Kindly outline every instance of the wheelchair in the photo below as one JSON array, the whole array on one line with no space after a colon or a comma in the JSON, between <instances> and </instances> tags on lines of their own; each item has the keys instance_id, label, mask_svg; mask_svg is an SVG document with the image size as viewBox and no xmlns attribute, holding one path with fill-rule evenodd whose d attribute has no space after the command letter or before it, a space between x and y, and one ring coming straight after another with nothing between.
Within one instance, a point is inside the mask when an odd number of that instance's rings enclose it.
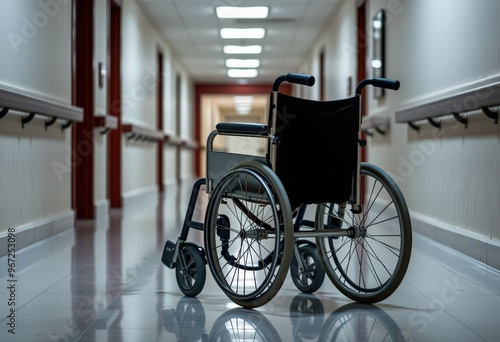
<instances>
[{"instance_id":1,"label":"wheelchair","mask_svg":"<svg viewBox=\"0 0 500 342\"><path fill-rule=\"evenodd\" d=\"M375 165L361 161L361 149L367 145L361 134L361 115L362 89L368 85L395 90L399 89L399 81L381 78L366 79L360 82L353 97L331 101L316 101L294 97L279 92L280 83L286 82L309 86L314 85L314 76L291 73L277 77L272 88L268 121L264 124L220 122L207 138L206 163L206 177L195 181L180 236L176 242L167 240L162 255L163 265L176 270L177 285L186 296L196 296L202 291L206 278L206 263L218 286L232 302L246 308L255 308L264 305L274 298L285 280L289 270L295 286L302 292L311 293L319 289L326 275L340 292L354 301L362 303L376 303L389 297L402 282L409 263L412 245L412 232L409 212L402 192L387 173ZM263 157L214 150L214 138L224 135L267 139L267 151ZM193 214L199 192L203 189L209 196L203 223L194 221ZM187 241L190 228L204 231L204 247ZM315 206L314 220L306 220L304 214L308 206Z\"/></svg>"}]
</instances>

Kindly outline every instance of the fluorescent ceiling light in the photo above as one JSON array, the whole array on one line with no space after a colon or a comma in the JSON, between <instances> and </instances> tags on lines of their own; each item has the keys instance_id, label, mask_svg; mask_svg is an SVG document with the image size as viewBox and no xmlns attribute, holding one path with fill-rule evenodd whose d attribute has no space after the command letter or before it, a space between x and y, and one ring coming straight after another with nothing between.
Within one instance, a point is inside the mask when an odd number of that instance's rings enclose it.
<instances>
[{"instance_id":1,"label":"fluorescent ceiling light","mask_svg":"<svg viewBox=\"0 0 500 342\"><path fill-rule=\"evenodd\" d=\"M236 113L240 115L246 115L250 113L252 108L252 105L254 98L253 96L234 96L233 99L235 106Z\"/></svg>"},{"instance_id":2,"label":"fluorescent ceiling light","mask_svg":"<svg viewBox=\"0 0 500 342\"><path fill-rule=\"evenodd\" d=\"M265 34L265 30L262 28L247 28L243 29L229 28L224 28L220 30L220 34L222 38L227 39L259 39L263 38Z\"/></svg>"},{"instance_id":3,"label":"fluorescent ceiling light","mask_svg":"<svg viewBox=\"0 0 500 342\"><path fill-rule=\"evenodd\" d=\"M227 59L226 62L226 67L231 68L258 68L260 65L260 61L257 59Z\"/></svg>"},{"instance_id":4,"label":"fluorescent ceiling light","mask_svg":"<svg viewBox=\"0 0 500 342\"><path fill-rule=\"evenodd\" d=\"M235 96L234 95L233 100L236 104L242 104L240 103L246 104L250 104L253 102L254 98L253 96Z\"/></svg>"},{"instance_id":5,"label":"fluorescent ceiling light","mask_svg":"<svg viewBox=\"0 0 500 342\"><path fill-rule=\"evenodd\" d=\"M231 18L235 19L246 18L266 18L269 12L269 8L265 6L243 7L221 6L216 8L217 17L222 19L225 18Z\"/></svg>"},{"instance_id":6,"label":"fluorescent ceiling light","mask_svg":"<svg viewBox=\"0 0 500 342\"><path fill-rule=\"evenodd\" d=\"M260 54L262 51L262 46L260 45L239 46L237 45L227 45L223 47L223 49L224 53L229 54Z\"/></svg>"},{"instance_id":7,"label":"fluorescent ceiling light","mask_svg":"<svg viewBox=\"0 0 500 342\"><path fill-rule=\"evenodd\" d=\"M258 73L257 69L228 69L227 71L227 75L232 78L251 78L255 77L259 74Z\"/></svg>"}]
</instances>

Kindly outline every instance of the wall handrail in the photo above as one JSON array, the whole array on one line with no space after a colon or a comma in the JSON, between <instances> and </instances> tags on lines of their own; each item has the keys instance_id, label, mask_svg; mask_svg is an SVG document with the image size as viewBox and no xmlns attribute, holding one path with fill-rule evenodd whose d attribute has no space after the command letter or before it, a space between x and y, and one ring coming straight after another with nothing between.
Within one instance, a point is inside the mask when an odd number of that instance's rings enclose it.
<instances>
[{"instance_id":1,"label":"wall handrail","mask_svg":"<svg viewBox=\"0 0 500 342\"><path fill-rule=\"evenodd\" d=\"M176 146L180 146L183 144L183 140L181 137L174 135L166 133L164 135L164 140L163 140L166 144Z\"/></svg>"},{"instance_id":2,"label":"wall handrail","mask_svg":"<svg viewBox=\"0 0 500 342\"><path fill-rule=\"evenodd\" d=\"M4 117L10 110L14 110L29 113L22 118L22 127L33 119L35 115L43 115L51 118L44 123L46 129L55 123L57 119L67 120L63 127L68 127L73 122L83 122L84 114L83 108L62 103L22 90L2 84L0 84L0 107L3 107L0 113L0 119Z\"/></svg>"},{"instance_id":3,"label":"wall handrail","mask_svg":"<svg viewBox=\"0 0 500 342\"><path fill-rule=\"evenodd\" d=\"M380 134L385 136L389 128L390 123L390 119L387 117L370 116L366 117L363 117L362 120L361 130L369 136L373 136L373 129Z\"/></svg>"},{"instance_id":4,"label":"wall handrail","mask_svg":"<svg viewBox=\"0 0 500 342\"><path fill-rule=\"evenodd\" d=\"M108 115L104 115L102 116L95 116L94 119L94 128L103 128L100 130L100 134L103 135L107 133L111 130L114 130L118 128L118 119L116 116Z\"/></svg>"},{"instance_id":5,"label":"wall handrail","mask_svg":"<svg viewBox=\"0 0 500 342\"><path fill-rule=\"evenodd\" d=\"M164 136L162 132L158 130L137 125L133 123L127 123L122 125L122 132L127 135L127 140L143 141L150 142L155 142L162 141Z\"/></svg>"},{"instance_id":6,"label":"wall handrail","mask_svg":"<svg viewBox=\"0 0 500 342\"><path fill-rule=\"evenodd\" d=\"M436 127L441 126L434 118L452 115L459 122L463 124L467 129L468 119L458 114L480 110L497 124L498 122L498 112L491 111L489 107L500 106L500 81L495 81L488 84L476 86L470 89L453 94L443 96L433 100L413 104L396 111L396 123L408 123L413 129L418 130L419 126L415 124L416 121L427 120L432 125Z\"/></svg>"},{"instance_id":7,"label":"wall handrail","mask_svg":"<svg viewBox=\"0 0 500 342\"><path fill-rule=\"evenodd\" d=\"M182 145L180 146L187 148L187 149L196 150L199 146L198 142L194 140L190 140L184 139L182 141Z\"/></svg>"}]
</instances>

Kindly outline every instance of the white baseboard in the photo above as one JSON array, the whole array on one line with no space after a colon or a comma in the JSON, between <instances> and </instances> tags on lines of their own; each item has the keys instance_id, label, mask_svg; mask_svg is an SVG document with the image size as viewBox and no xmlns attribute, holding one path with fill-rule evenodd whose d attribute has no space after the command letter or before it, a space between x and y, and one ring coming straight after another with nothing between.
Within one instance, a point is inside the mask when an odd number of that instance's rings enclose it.
<instances>
[{"instance_id":1,"label":"white baseboard","mask_svg":"<svg viewBox=\"0 0 500 342\"><path fill-rule=\"evenodd\" d=\"M495 241L485 236L450 225L436 219L417 213L409 211L412 224L412 231L450 248L471 258L481 262L490 267L500 270L500 241ZM374 206L375 210L382 209L385 203L376 203ZM396 213L387 213L387 215L393 215Z\"/></svg>"},{"instance_id":2,"label":"white baseboard","mask_svg":"<svg viewBox=\"0 0 500 342\"><path fill-rule=\"evenodd\" d=\"M170 179L164 181L164 186L168 188L172 187L177 186L177 182L176 179L174 179L170 178Z\"/></svg>"},{"instance_id":3,"label":"white baseboard","mask_svg":"<svg viewBox=\"0 0 500 342\"><path fill-rule=\"evenodd\" d=\"M500 270L500 243L484 236L458 227L452 226L436 219L418 213L410 212L410 216L412 224L412 231L450 248L471 258L481 262L490 267Z\"/></svg>"},{"instance_id":4,"label":"white baseboard","mask_svg":"<svg viewBox=\"0 0 500 342\"><path fill-rule=\"evenodd\" d=\"M146 202L151 204L151 201L156 202L158 199L158 187L155 185L137 190L131 191L123 195L123 211L127 213L127 210L133 210L134 207L142 206Z\"/></svg>"},{"instance_id":5,"label":"white baseboard","mask_svg":"<svg viewBox=\"0 0 500 342\"><path fill-rule=\"evenodd\" d=\"M487 262L486 263L487 265L500 271L500 242L498 241L493 240L489 240L487 244L486 257Z\"/></svg>"},{"instance_id":6,"label":"white baseboard","mask_svg":"<svg viewBox=\"0 0 500 342\"><path fill-rule=\"evenodd\" d=\"M110 207L110 203L108 199L103 199L103 200L96 202L94 206L95 210L95 220L97 224L105 224L105 223L109 218Z\"/></svg>"},{"instance_id":7,"label":"white baseboard","mask_svg":"<svg viewBox=\"0 0 500 342\"><path fill-rule=\"evenodd\" d=\"M71 210L64 214L33 223L15 227L15 234L16 252L31 245L59 234L75 227L75 214L73 210ZM7 255L7 250L8 232L0 234L0 257Z\"/></svg>"},{"instance_id":8,"label":"white baseboard","mask_svg":"<svg viewBox=\"0 0 500 342\"><path fill-rule=\"evenodd\" d=\"M102 200L95 203L95 218L97 219L101 219L107 217L109 213L110 205L109 200L105 199Z\"/></svg>"}]
</instances>

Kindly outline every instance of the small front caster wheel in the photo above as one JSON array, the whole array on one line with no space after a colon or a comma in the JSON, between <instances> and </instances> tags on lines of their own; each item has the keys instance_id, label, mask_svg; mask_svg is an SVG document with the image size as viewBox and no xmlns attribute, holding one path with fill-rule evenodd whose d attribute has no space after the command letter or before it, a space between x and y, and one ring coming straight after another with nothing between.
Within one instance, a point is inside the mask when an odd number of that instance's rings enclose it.
<instances>
[{"instance_id":1,"label":"small front caster wheel","mask_svg":"<svg viewBox=\"0 0 500 342\"><path fill-rule=\"evenodd\" d=\"M200 251L195 246L189 245L185 245L180 252L176 268L176 278L178 286L185 296L196 297L203 289L206 278L205 260Z\"/></svg>"},{"instance_id":2,"label":"small front caster wheel","mask_svg":"<svg viewBox=\"0 0 500 342\"><path fill-rule=\"evenodd\" d=\"M311 245L304 245L299 248L300 264L295 255L293 255L290 270L292 279L296 287L301 291L305 293L312 293L318 290L323 283L325 276L325 272L317 251L315 247Z\"/></svg>"}]
</instances>

